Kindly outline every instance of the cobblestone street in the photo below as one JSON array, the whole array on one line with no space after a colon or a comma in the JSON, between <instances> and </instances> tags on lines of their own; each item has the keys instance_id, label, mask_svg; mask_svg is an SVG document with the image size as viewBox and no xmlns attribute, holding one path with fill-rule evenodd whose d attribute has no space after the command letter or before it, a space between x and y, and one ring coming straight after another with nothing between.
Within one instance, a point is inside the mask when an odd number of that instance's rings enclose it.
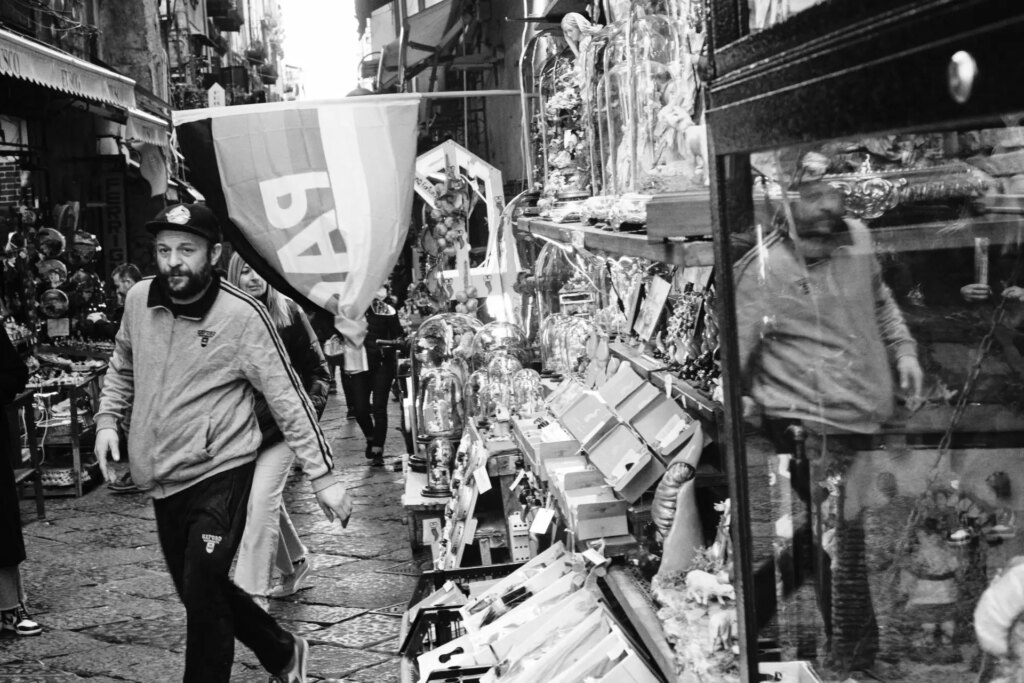
<instances>
[{"instance_id":1,"label":"cobblestone street","mask_svg":"<svg viewBox=\"0 0 1024 683\"><path fill-rule=\"evenodd\" d=\"M21 503L28 560L21 565L31 614L46 629L39 637L0 636L0 681L139 681L181 681L185 635L185 616L161 557L150 498L141 494L113 495L102 485L80 498L47 498L45 520L37 520L31 495ZM391 468L404 449L398 431L398 404L391 402L386 469L371 468L364 456L365 443L355 421L347 421L340 396L332 396L321 424L334 446L336 470L354 497L355 509L347 530L327 522L302 475L294 474L285 494L295 524L310 551L311 567L306 589L287 599L271 601L271 611L285 627L306 637L311 643L310 680L389 682L399 680L398 641L400 618L417 580L419 563L413 559L401 505L402 475ZM265 681L267 676L251 652L237 642L233 681Z\"/></svg>"}]
</instances>

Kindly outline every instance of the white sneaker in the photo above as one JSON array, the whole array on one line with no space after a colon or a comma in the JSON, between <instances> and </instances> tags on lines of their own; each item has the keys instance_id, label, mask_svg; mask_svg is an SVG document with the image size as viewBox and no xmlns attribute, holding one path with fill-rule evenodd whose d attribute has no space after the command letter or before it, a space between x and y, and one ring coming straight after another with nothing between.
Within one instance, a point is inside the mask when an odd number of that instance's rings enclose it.
<instances>
[{"instance_id":1,"label":"white sneaker","mask_svg":"<svg viewBox=\"0 0 1024 683\"><path fill-rule=\"evenodd\" d=\"M302 583L310 569L309 562L304 558L294 565L294 571L289 575L284 577L284 581L269 592L269 596L275 598L280 598L292 595L302 588Z\"/></svg>"},{"instance_id":2,"label":"white sneaker","mask_svg":"<svg viewBox=\"0 0 1024 683\"><path fill-rule=\"evenodd\" d=\"M32 636L42 634L42 626L30 618L23 604L19 604L19 606L13 609L3 611L0 615L0 630L9 630L20 636Z\"/></svg>"},{"instance_id":3,"label":"white sneaker","mask_svg":"<svg viewBox=\"0 0 1024 683\"><path fill-rule=\"evenodd\" d=\"M297 635L294 635L295 643L293 657L287 668L279 674L270 676L269 683L307 683L307 663L309 652L309 646L306 640Z\"/></svg>"}]
</instances>

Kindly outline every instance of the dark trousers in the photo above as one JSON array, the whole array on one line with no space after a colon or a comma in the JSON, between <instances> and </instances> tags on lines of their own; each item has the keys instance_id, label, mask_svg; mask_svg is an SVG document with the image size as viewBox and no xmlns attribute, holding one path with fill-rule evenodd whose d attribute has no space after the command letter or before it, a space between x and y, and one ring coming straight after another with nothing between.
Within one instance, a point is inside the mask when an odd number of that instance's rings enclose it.
<instances>
[{"instance_id":1,"label":"dark trousers","mask_svg":"<svg viewBox=\"0 0 1024 683\"><path fill-rule=\"evenodd\" d=\"M250 463L211 477L169 497L155 500L154 505L159 539L168 568L179 596L186 608L187 624L185 683L220 683L229 681L234 658L234 641L236 637L254 652L262 665L272 673L280 673L291 661L295 642L293 636L283 629L242 590L229 580L229 570L245 527L246 509L255 464Z\"/></svg>"},{"instance_id":2,"label":"dark trousers","mask_svg":"<svg viewBox=\"0 0 1024 683\"><path fill-rule=\"evenodd\" d=\"M829 475L844 475L856 455L858 436L846 434L823 434L805 428L803 445L795 444L789 428L802 425L799 421L771 419L765 421L766 434L780 453L803 453L807 459L790 461L790 481L797 501L807 508L806 520L818 528L805 527L793 530L793 546L778 559L786 573L794 577L797 584L785 589L794 590L805 579L813 577L815 590L824 623L826 640L829 644L832 665L843 671L871 668L879 649L879 631L869 586L865 533L862 511L850 517L843 513L847 485L842 481L837 488L838 519L834 520L836 563L821 547L821 504L828 495L820 485Z\"/></svg>"},{"instance_id":3,"label":"dark trousers","mask_svg":"<svg viewBox=\"0 0 1024 683\"><path fill-rule=\"evenodd\" d=\"M350 384L352 401L351 405L355 418L370 446L383 448L386 439L388 422L387 413L388 400L394 379L395 370L393 361L376 351L372 352L367 350L368 371L350 374L348 378Z\"/></svg>"}]
</instances>

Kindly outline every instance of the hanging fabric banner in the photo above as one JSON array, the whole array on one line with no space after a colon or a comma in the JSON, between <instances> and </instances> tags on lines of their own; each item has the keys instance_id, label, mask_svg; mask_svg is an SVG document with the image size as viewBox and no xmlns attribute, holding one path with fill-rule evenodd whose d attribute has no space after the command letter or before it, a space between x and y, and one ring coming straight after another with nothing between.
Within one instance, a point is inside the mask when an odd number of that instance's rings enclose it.
<instances>
[{"instance_id":1,"label":"hanging fabric banner","mask_svg":"<svg viewBox=\"0 0 1024 683\"><path fill-rule=\"evenodd\" d=\"M235 250L276 288L301 302L309 301L334 315L336 329L358 346L365 335L363 316L378 289L388 277L403 245L411 217L419 96L404 95L362 97L328 102L290 102L174 112L174 120L179 144L189 170L188 177L225 223L225 233Z\"/></svg>"}]
</instances>

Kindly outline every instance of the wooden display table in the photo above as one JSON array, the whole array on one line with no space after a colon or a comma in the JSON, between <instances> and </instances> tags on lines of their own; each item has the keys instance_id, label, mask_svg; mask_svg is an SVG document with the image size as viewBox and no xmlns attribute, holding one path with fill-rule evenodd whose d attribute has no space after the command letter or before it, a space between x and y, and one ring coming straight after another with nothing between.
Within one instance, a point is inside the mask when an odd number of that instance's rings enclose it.
<instances>
[{"instance_id":1,"label":"wooden display table","mask_svg":"<svg viewBox=\"0 0 1024 683\"><path fill-rule=\"evenodd\" d=\"M79 412L76 400L79 396L84 396L89 402L94 413L98 405L100 386L100 381L107 368L101 368L87 374L75 382L29 384L36 392L43 393L53 392L57 394L57 402L68 398L69 406L69 419L67 433L58 435L48 434L41 441L41 448L56 447L70 448L72 460L72 483L68 486L62 486L48 489L46 495L53 496L72 495L80 498L84 491L84 484L82 476L82 440L96 427L92 422L79 424Z\"/></svg>"}]
</instances>

